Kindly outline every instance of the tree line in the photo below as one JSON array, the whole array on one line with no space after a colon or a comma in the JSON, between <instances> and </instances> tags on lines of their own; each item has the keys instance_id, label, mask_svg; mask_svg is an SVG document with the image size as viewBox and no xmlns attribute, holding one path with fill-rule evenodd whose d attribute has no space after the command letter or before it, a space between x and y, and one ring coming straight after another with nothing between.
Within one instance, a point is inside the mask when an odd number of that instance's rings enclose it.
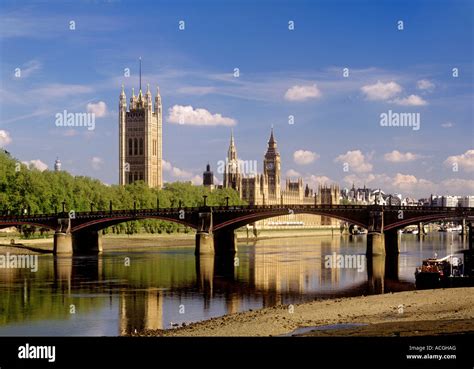
<instances>
[{"instance_id":1,"label":"tree line","mask_svg":"<svg viewBox=\"0 0 474 369\"><path fill-rule=\"evenodd\" d=\"M244 204L235 190L226 188L211 191L206 187L193 185L189 182L180 182L166 183L162 189L149 188L142 180L126 186L104 184L100 180L85 176L74 176L64 170L59 172L47 170L41 171L18 161L8 153L0 150L0 212L14 214L49 214L58 211L62 211L64 201L65 210L86 211L95 210L108 210L111 202L114 210L127 209L149 209L156 208L158 202L160 207L182 206L187 207L201 206L203 202L203 196L207 195L207 204L213 206L225 206L227 196L230 205ZM164 221L150 219L123 223L105 230L104 233L110 232L131 234L140 232L157 233L171 233L178 230L178 224ZM27 226L19 230L25 235L31 235L36 232L36 228Z\"/></svg>"}]
</instances>

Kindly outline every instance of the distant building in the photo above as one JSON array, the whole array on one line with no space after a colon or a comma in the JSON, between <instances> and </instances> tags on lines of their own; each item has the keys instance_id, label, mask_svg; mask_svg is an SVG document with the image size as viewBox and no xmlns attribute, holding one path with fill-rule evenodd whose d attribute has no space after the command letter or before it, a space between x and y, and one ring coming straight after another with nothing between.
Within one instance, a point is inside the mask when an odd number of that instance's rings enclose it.
<instances>
[{"instance_id":1,"label":"distant building","mask_svg":"<svg viewBox=\"0 0 474 369\"><path fill-rule=\"evenodd\" d=\"M474 196L464 196L459 199L459 206L464 207L474 207Z\"/></svg>"},{"instance_id":2,"label":"distant building","mask_svg":"<svg viewBox=\"0 0 474 369\"><path fill-rule=\"evenodd\" d=\"M58 157L55 161L54 167L54 171L56 172L60 172L61 170L61 166L62 166L61 162Z\"/></svg>"},{"instance_id":3,"label":"distant building","mask_svg":"<svg viewBox=\"0 0 474 369\"><path fill-rule=\"evenodd\" d=\"M210 169L210 164L208 163L206 167L206 169L203 173L203 185L211 190L212 190L215 188L214 183L214 175L212 171Z\"/></svg>"},{"instance_id":4,"label":"distant building","mask_svg":"<svg viewBox=\"0 0 474 369\"><path fill-rule=\"evenodd\" d=\"M266 152L263 159L263 173L249 173L241 172L234 138L232 133L224 172L223 187L235 189L243 200L252 205L266 205L305 204L309 205L320 204L339 204L340 192L338 185L319 186L317 194L307 185L305 186L301 177L294 179L286 179L284 187L281 186L281 160L272 128ZM333 218L323 217L315 215L299 214L291 214L257 222L257 226L275 226L294 225L310 227L323 225L330 226L339 226L339 221Z\"/></svg>"},{"instance_id":5,"label":"distant building","mask_svg":"<svg viewBox=\"0 0 474 369\"><path fill-rule=\"evenodd\" d=\"M460 201L461 197L459 196L444 195L442 196L432 196L431 199L431 206L438 207L453 207L462 206L461 204L460 206Z\"/></svg>"}]
</instances>

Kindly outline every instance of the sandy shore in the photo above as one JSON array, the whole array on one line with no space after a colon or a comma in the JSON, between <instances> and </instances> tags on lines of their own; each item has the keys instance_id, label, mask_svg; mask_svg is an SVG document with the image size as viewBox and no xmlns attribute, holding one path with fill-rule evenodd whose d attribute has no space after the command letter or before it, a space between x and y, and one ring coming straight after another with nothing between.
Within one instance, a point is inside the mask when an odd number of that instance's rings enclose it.
<instances>
[{"instance_id":1,"label":"sandy shore","mask_svg":"<svg viewBox=\"0 0 474 369\"><path fill-rule=\"evenodd\" d=\"M304 327L319 327L328 325L358 323L365 325L343 329L326 329L307 332L299 335L338 336L402 336L462 333L474 333L474 288L458 288L454 289L444 289L402 292L389 294L316 301L293 306L293 313L289 306L279 306L229 315L166 331L160 330L139 332L138 335L155 336L269 336L289 335L297 329Z\"/></svg>"}]
</instances>

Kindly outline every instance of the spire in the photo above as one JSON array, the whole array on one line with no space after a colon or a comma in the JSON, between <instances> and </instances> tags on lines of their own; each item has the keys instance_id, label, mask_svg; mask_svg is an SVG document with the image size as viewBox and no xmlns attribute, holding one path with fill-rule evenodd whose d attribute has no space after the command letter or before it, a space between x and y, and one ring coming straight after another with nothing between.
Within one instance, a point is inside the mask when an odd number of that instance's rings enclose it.
<instances>
[{"instance_id":1,"label":"spire","mask_svg":"<svg viewBox=\"0 0 474 369\"><path fill-rule=\"evenodd\" d=\"M121 92L120 96L123 97L125 96L124 88L124 84L122 84L121 87Z\"/></svg>"},{"instance_id":2,"label":"spire","mask_svg":"<svg viewBox=\"0 0 474 369\"><path fill-rule=\"evenodd\" d=\"M271 134L268 142L269 146L275 146L276 144L276 142L274 138L273 128L273 124L271 127Z\"/></svg>"},{"instance_id":3,"label":"spire","mask_svg":"<svg viewBox=\"0 0 474 369\"><path fill-rule=\"evenodd\" d=\"M229 161L233 160L237 160L237 153L235 145L233 133L233 129L231 129L231 136L230 143L228 151L228 159Z\"/></svg>"},{"instance_id":4,"label":"spire","mask_svg":"<svg viewBox=\"0 0 474 369\"><path fill-rule=\"evenodd\" d=\"M141 71L142 59L143 58L139 57L139 87L141 93Z\"/></svg>"},{"instance_id":5,"label":"spire","mask_svg":"<svg viewBox=\"0 0 474 369\"><path fill-rule=\"evenodd\" d=\"M132 97L135 97L134 89L132 86Z\"/></svg>"}]
</instances>

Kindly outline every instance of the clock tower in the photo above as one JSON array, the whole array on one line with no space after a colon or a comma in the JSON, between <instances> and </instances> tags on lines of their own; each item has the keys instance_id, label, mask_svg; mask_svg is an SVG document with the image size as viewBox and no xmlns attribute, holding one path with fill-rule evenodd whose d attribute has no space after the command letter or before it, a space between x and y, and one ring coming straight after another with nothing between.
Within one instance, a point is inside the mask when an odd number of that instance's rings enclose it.
<instances>
[{"instance_id":1,"label":"clock tower","mask_svg":"<svg viewBox=\"0 0 474 369\"><path fill-rule=\"evenodd\" d=\"M280 182L281 178L281 167L280 154L277 149L277 145L274 136L272 126L271 133L270 138L269 138L267 151L264 157L263 167L264 169L264 175L267 179L268 187L268 194L270 199L273 199L279 202L280 200L281 186Z\"/></svg>"}]
</instances>

